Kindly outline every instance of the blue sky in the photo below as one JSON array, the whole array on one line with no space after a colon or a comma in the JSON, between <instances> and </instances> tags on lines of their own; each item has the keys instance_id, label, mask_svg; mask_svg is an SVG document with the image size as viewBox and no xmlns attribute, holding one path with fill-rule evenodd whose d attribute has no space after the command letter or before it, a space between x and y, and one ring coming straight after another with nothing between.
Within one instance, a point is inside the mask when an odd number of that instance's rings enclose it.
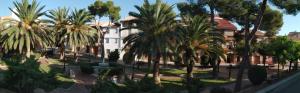
<instances>
[{"instance_id":1,"label":"blue sky","mask_svg":"<svg viewBox=\"0 0 300 93\"><path fill-rule=\"evenodd\" d=\"M42 5L46 5L46 6L45 10L54 9L58 7L62 7L77 8L85 8L89 5L93 3L96 0L36 0L40 2L41 2ZM299 14L295 16L289 15L284 15L284 24L279 33L280 35L284 35L289 33L287 32L296 31L300 31L300 25L298 24L300 21L300 14ZM126 17L127 16L129 11L136 11L134 7L134 5L141 5L143 2L143 0L112 0L116 3L115 4L121 7L121 17L122 19ZM0 16L7 16L11 14L10 10L7 8L13 6L12 2L16 0L1 0L0 3ZM187 0L164 0L164 2L166 2L170 4L175 4L179 2L183 2ZM177 11L179 10L175 9L173 10ZM152 1L156 1L154 0L149 0ZM20 1L22 0L17 0Z\"/></svg>"}]
</instances>

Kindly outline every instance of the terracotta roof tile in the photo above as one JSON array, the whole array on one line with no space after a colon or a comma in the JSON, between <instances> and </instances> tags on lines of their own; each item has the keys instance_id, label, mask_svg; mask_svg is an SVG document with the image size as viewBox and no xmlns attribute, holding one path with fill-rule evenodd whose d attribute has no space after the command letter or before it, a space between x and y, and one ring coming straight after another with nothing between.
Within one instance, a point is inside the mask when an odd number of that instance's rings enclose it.
<instances>
[{"instance_id":1,"label":"terracotta roof tile","mask_svg":"<svg viewBox=\"0 0 300 93\"><path fill-rule=\"evenodd\" d=\"M216 16L214 19L217 24L217 29L230 30L237 30L237 29L231 22L220 17Z\"/></svg>"}]
</instances>

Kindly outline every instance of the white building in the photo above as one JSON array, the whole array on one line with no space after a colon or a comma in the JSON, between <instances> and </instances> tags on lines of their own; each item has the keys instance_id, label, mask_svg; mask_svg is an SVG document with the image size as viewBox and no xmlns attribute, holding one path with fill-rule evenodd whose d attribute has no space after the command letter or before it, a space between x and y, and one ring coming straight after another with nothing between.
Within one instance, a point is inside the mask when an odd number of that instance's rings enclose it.
<instances>
[{"instance_id":1,"label":"white building","mask_svg":"<svg viewBox=\"0 0 300 93\"><path fill-rule=\"evenodd\" d=\"M139 32L138 31L137 29L125 29L123 28L127 28L131 25L134 25L134 23L132 23L132 21L134 18L129 16L122 20L121 19L120 25L122 26L115 26L111 24L108 23L110 22L102 22L98 24L101 25L103 29L101 29L105 32L104 41L104 46L106 58L108 56L110 52L112 52L116 50L119 50L120 54L120 58L121 60L125 52L121 50L123 49L125 44L123 43L123 39L129 35L135 33ZM124 30L121 30L122 29Z\"/></svg>"}]
</instances>

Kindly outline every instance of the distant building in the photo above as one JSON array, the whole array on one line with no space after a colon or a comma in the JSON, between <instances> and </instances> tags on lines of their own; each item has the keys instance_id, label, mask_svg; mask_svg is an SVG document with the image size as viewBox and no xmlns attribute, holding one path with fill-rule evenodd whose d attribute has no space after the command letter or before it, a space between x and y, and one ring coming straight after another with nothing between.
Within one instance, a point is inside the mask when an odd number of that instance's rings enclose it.
<instances>
[{"instance_id":1,"label":"distant building","mask_svg":"<svg viewBox=\"0 0 300 93\"><path fill-rule=\"evenodd\" d=\"M290 39L299 41L300 39L300 32L295 32L297 31L293 32L289 32L288 37Z\"/></svg>"},{"instance_id":2,"label":"distant building","mask_svg":"<svg viewBox=\"0 0 300 93\"><path fill-rule=\"evenodd\" d=\"M105 56L108 57L109 53L113 51L118 50L120 53L120 59L122 59L122 58L125 53L126 52L121 50L125 47L124 46L123 39L129 35L135 33L140 32L136 29L130 28L129 27L136 24L131 21L135 18L133 17L129 16L124 19L119 22L121 23L116 23L102 22L92 23L91 26L95 26L96 25L101 26L102 30L103 31L105 32L104 39L104 44ZM116 26L115 24L119 24L121 26ZM129 29L124 29L124 28L128 28ZM99 52L100 54L100 49ZM121 30L122 29L124 30Z\"/></svg>"}]
</instances>

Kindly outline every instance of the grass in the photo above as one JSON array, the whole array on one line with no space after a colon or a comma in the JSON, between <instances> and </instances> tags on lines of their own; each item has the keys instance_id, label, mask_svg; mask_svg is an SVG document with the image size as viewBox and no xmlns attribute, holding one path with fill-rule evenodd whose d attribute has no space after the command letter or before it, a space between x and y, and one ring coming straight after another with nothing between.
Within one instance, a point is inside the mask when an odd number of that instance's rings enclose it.
<instances>
[{"instance_id":1,"label":"grass","mask_svg":"<svg viewBox=\"0 0 300 93\"><path fill-rule=\"evenodd\" d=\"M201 83L203 83L204 86L210 86L221 85L231 83L235 81L236 80L231 80L217 79L200 79Z\"/></svg>"},{"instance_id":2,"label":"grass","mask_svg":"<svg viewBox=\"0 0 300 93\"><path fill-rule=\"evenodd\" d=\"M61 73L57 73L55 77L56 79L59 83L59 87L67 88L74 84L75 82L75 80L70 78L69 77L64 75Z\"/></svg>"},{"instance_id":3,"label":"grass","mask_svg":"<svg viewBox=\"0 0 300 93\"><path fill-rule=\"evenodd\" d=\"M181 74L186 74L186 70L176 69L160 69L160 74L169 75L174 76L183 75ZM209 74L209 71L194 70L193 73L194 74L200 75L198 74L202 75L205 74ZM152 70L150 70L147 68L142 68L137 71L141 71L145 73L151 73Z\"/></svg>"},{"instance_id":4,"label":"grass","mask_svg":"<svg viewBox=\"0 0 300 93\"><path fill-rule=\"evenodd\" d=\"M173 88L177 90L182 90L184 89L183 84L183 82L181 78L167 79L163 79L162 77L161 81L163 86L169 88ZM233 82L236 80L231 80L215 79L200 79L199 83L200 82L203 86L214 86L228 84Z\"/></svg>"}]
</instances>

